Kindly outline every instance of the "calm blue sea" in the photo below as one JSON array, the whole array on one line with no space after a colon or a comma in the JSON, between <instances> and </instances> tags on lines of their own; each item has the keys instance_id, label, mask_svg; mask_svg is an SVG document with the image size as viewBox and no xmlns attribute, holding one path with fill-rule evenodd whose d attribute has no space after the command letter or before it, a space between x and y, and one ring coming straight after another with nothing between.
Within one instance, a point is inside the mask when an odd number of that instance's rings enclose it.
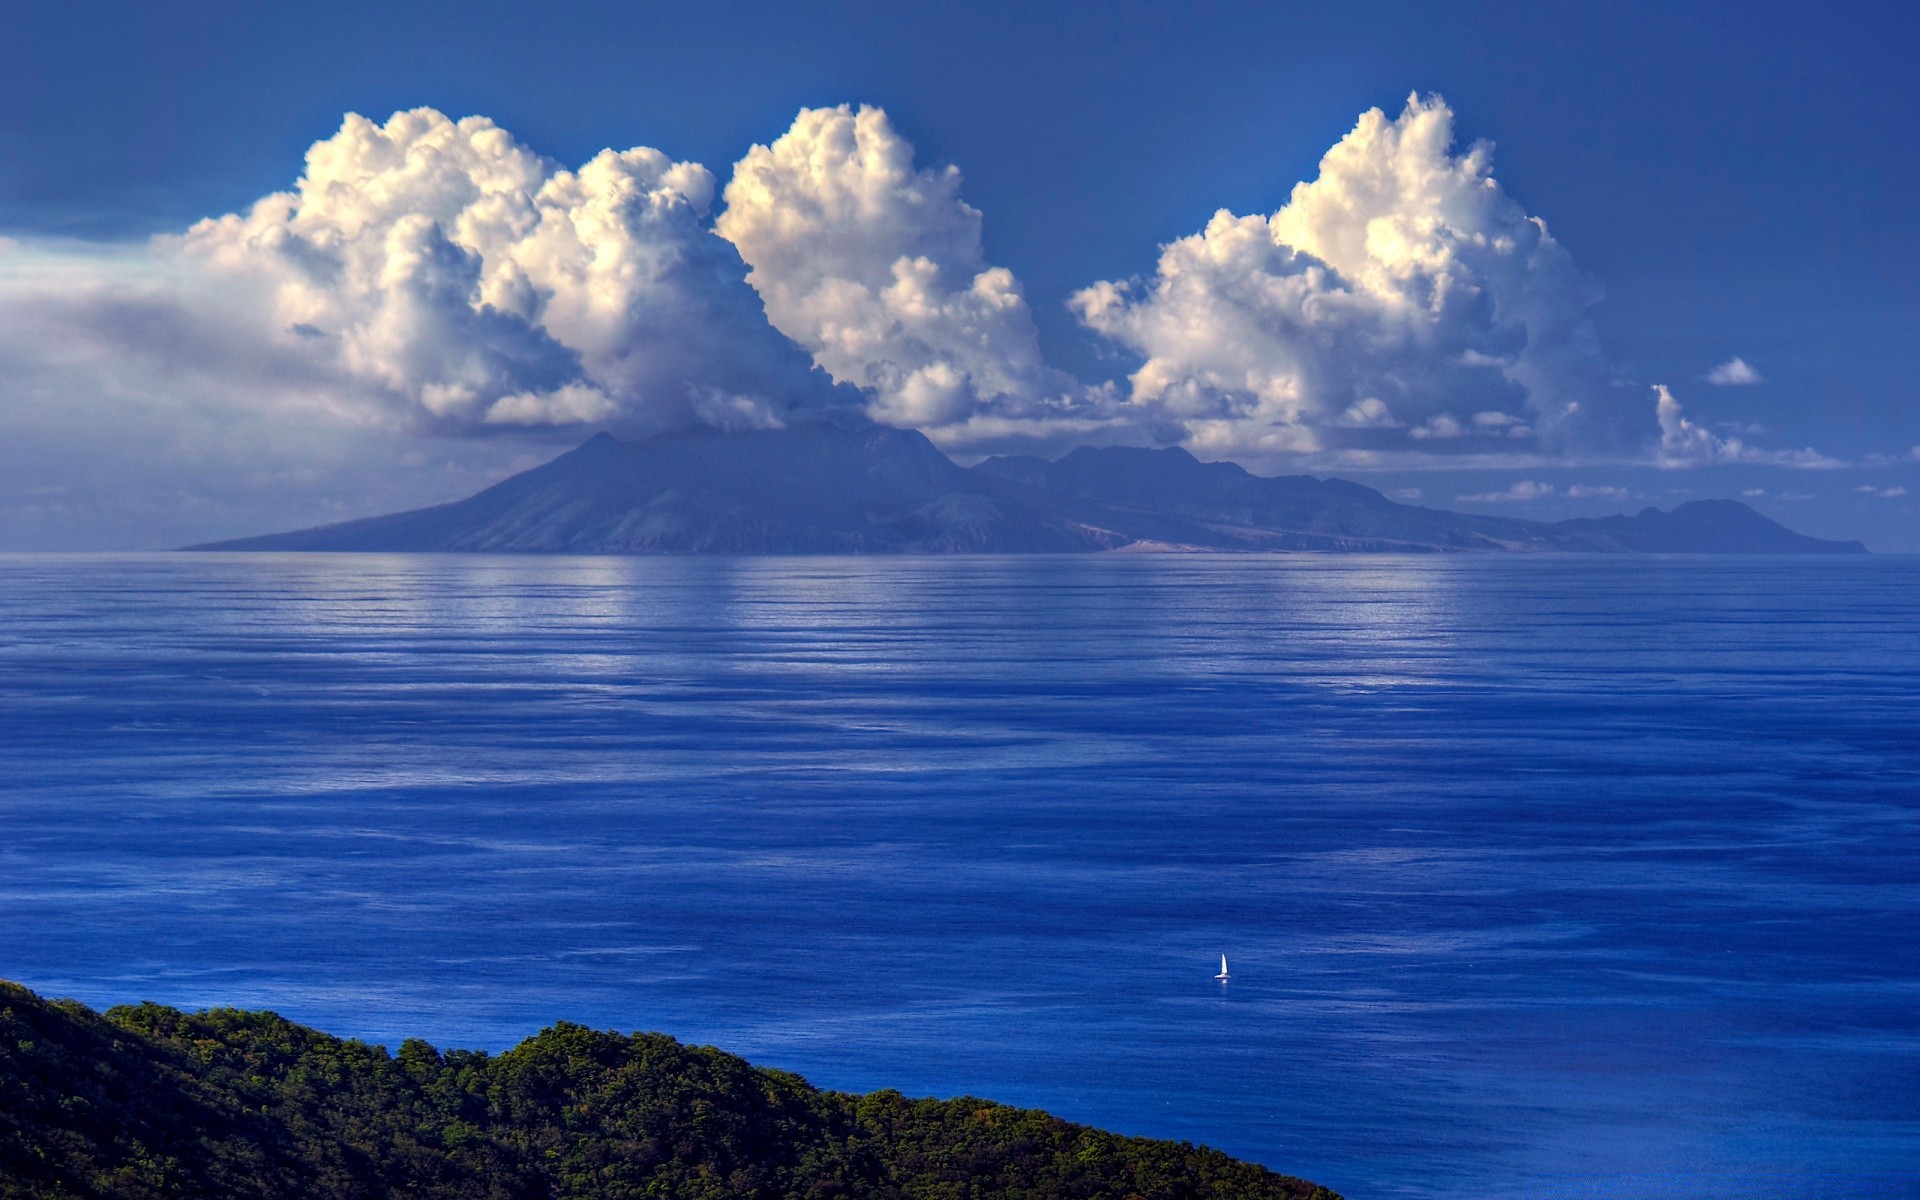
<instances>
[{"instance_id":1,"label":"calm blue sea","mask_svg":"<svg viewBox=\"0 0 1920 1200\"><path fill-rule=\"evenodd\" d=\"M1920 1197L1920 559L1126 557L837 559L173 556L0 557L0 975L85 1002L265 1006L340 1034L501 1049L557 1018L709 1042L838 1088L982 1095L1129 1132L1203 1141L1362 1197Z\"/></svg>"}]
</instances>

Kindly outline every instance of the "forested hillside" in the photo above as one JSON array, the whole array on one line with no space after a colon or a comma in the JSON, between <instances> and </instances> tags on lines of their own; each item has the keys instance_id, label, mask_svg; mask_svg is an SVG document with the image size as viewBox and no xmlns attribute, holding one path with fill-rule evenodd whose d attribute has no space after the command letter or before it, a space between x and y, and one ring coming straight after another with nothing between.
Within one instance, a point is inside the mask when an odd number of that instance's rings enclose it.
<instances>
[{"instance_id":1,"label":"forested hillside","mask_svg":"<svg viewBox=\"0 0 1920 1200\"><path fill-rule=\"evenodd\" d=\"M330 1036L267 1013L221 1010L190 1014L148 1003L99 1013L0 982L0 1194L5 1200L87 1198L522 1198L815 1200L1045 1198L1335 1200L1326 1190L1192 1145L1122 1137L980 1100L912 1100L890 1090L859 1096L817 1090L798 1077L657 1034L618 1035L560 1023L498 1056L405 1042L398 1051Z\"/></svg>"}]
</instances>

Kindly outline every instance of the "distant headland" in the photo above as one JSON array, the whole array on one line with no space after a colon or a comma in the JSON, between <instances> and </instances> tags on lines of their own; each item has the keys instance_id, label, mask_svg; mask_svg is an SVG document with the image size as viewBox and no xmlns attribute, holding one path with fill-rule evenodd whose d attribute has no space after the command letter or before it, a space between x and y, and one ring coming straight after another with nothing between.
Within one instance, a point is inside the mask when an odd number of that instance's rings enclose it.
<instances>
[{"instance_id":1,"label":"distant headland","mask_svg":"<svg viewBox=\"0 0 1920 1200\"><path fill-rule=\"evenodd\" d=\"M40 1200L141 1196L284 1200L402 1195L426 1200L655 1197L670 1200L895 1200L983 1195L1031 1200L1126 1196L1190 1200L1340 1200L1328 1190L1192 1144L1120 1136L977 1099L917 1100L889 1091L856 1095L818 1090L799 1077L657 1034L623 1035L559 1023L498 1056L407 1041L397 1051L327 1035L268 1013L221 1009L191 1014L149 1003L99 1013L0 981L0 1195Z\"/></svg>"},{"instance_id":2,"label":"distant headland","mask_svg":"<svg viewBox=\"0 0 1920 1200\"><path fill-rule=\"evenodd\" d=\"M1735 500L1704 500L1627 515L1546 522L1460 513L1399 503L1359 483L1303 475L1262 478L1230 463L1203 463L1182 449L1081 448L1054 460L1023 456L990 458L970 468L953 463L920 432L877 426L848 427L822 421L778 429L728 432L702 427L626 442L601 433L565 454L456 503L315 528L188 547L196 550L582 553L586 554L813 554L1170 551L1729 553L1860 554L1862 543L1804 537Z\"/></svg>"}]
</instances>

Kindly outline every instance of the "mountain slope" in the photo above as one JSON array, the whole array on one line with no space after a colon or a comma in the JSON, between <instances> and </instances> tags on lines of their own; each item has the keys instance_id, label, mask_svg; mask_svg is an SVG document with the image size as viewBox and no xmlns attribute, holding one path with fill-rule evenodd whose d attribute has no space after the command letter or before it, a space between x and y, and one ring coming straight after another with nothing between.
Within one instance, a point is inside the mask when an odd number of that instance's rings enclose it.
<instances>
[{"instance_id":1,"label":"mountain slope","mask_svg":"<svg viewBox=\"0 0 1920 1200\"><path fill-rule=\"evenodd\" d=\"M291 533L217 544L212 549L642 553L656 552L833 553L988 550L1065 551L1105 548L1126 539L1080 528L1003 494L1011 491L957 467L919 433L876 426L853 430L821 422L787 429L727 433L699 427L628 444L602 433L569 453L454 504Z\"/></svg>"},{"instance_id":2,"label":"mountain slope","mask_svg":"<svg viewBox=\"0 0 1920 1200\"><path fill-rule=\"evenodd\" d=\"M1865 552L1861 545L1801 537L1735 501L1694 502L1670 511L1551 524L1402 505L1359 483L1306 476L1260 477L1230 463L1202 463L1182 449L1082 448L1054 461L1027 457L992 458L971 469L955 465L918 432L875 426L847 428L823 422L784 429L729 433L703 427L627 443L602 433L565 455L453 504L306 530L192 547L219 550L438 551L582 553L711 553L1070 552L1128 548L1291 551Z\"/></svg>"},{"instance_id":3,"label":"mountain slope","mask_svg":"<svg viewBox=\"0 0 1920 1200\"><path fill-rule=\"evenodd\" d=\"M890 1091L858 1096L816 1090L798 1077L656 1034L617 1035L562 1023L497 1056L405 1042L398 1052L329 1036L269 1014L220 1009L191 1015L148 1003L99 1014L0 982L0 1196L8 1200L92 1200L96 1198L286 1200L411 1197L421 1200L682 1200L897 1200L979 1196L1039 1200L1134 1196L1152 1200L1338 1200L1326 1190L1192 1145L1117 1136L980 1100L911 1100Z\"/></svg>"}]
</instances>

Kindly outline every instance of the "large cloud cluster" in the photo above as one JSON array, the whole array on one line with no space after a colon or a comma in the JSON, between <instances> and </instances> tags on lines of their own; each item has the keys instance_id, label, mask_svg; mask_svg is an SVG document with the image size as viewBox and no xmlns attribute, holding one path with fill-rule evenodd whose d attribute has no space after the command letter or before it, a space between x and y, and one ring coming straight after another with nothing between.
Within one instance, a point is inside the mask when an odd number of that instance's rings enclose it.
<instances>
[{"instance_id":1,"label":"large cloud cluster","mask_svg":"<svg viewBox=\"0 0 1920 1200\"><path fill-rule=\"evenodd\" d=\"M1439 98L1411 98L1397 118L1369 111L1273 215L1216 214L1201 231L1166 245L1147 279L1093 284L1069 302L1080 321L1138 364L1125 382L1083 382L1050 365L1020 281L984 257L981 214L964 201L956 167L916 165L913 147L875 107L804 109L783 136L746 152L722 195L707 168L646 148L602 152L575 170L549 161L487 120L415 109L379 123L354 115L312 148L293 189L138 247L0 237L0 518L42 522L49 544L83 544L70 530L121 527L166 508L165 540L233 534L450 498L593 427L640 433L692 423L763 427L829 408L924 431L954 451L1059 450L1080 442L1174 443L1260 467L1584 463L1833 465L1813 451L1772 452L1711 431L1603 357L1586 316L1600 294L1546 229L1498 186L1485 143L1454 152L1452 113ZM1757 383L1760 374L1736 357L1708 375L1716 384Z\"/></svg>"},{"instance_id":2,"label":"large cloud cluster","mask_svg":"<svg viewBox=\"0 0 1920 1200\"><path fill-rule=\"evenodd\" d=\"M294 189L141 246L12 239L0 247L0 541L8 546L151 546L237 535L454 499L507 472L552 456L552 442L597 426L638 433L695 422L765 426L805 409L860 404L769 325L736 251L710 230L715 181L705 168L647 149L602 152L577 170L561 169L486 120L413 110L379 123L354 116L313 148Z\"/></svg>"},{"instance_id":3,"label":"large cloud cluster","mask_svg":"<svg viewBox=\"0 0 1920 1200\"><path fill-rule=\"evenodd\" d=\"M602 152L576 171L558 168L482 117L451 120L434 110L397 113L383 125L355 115L311 150L296 190L260 199L247 213L203 221L169 246L185 262L259 293L275 337L289 354L306 356L417 425L432 429L610 423L659 428L699 418L766 424L796 403L823 401L828 391L789 344L768 328L736 254L706 226L716 183L705 168L647 148Z\"/></svg>"},{"instance_id":4,"label":"large cloud cluster","mask_svg":"<svg viewBox=\"0 0 1920 1200\"><path fill-rule=\"evenodd\" d=\"M787 133L766 146L754 146L736 165L715 230L738 248L773 325L806 349L833 378L868 391L875 420L919 428L949 445L987 442L1020 433L1046 437L1066 427L1088 431L1103 421L1096 413L1104 396L1045 364L1027 298L1011 271L985 263L980 214L960 197L961 176L955 167L916 169L913 148L877 107L802 110Z\"/></svg>"},{"instance_id":5,"label":"large cloud cluster","mask_svg":"<svg viewBox=\"0 0 1920 1200\"><path fill-rule=\"evenodd\" d=\"M1217 213L1202 231L1164 247L1154 276L1143 282L1101 282L1074 296L1073 307L1087 325L1145 358L1130 380L1134 404L1161 407L1184 424L1188 445L1218 454L1347 449L1500 454L1620 444L1653 426L1643 400L1625 411L1586 316L1600 294L1541 223L1505 194L1491 174L1491 148L1483 142L1453 154L1453 115L1441 99L1415 96L1396 119L1372 109L1321 161L1318 179L1295 186L1289 204L1269 217Z\"/></svg>"}]
</instances>

